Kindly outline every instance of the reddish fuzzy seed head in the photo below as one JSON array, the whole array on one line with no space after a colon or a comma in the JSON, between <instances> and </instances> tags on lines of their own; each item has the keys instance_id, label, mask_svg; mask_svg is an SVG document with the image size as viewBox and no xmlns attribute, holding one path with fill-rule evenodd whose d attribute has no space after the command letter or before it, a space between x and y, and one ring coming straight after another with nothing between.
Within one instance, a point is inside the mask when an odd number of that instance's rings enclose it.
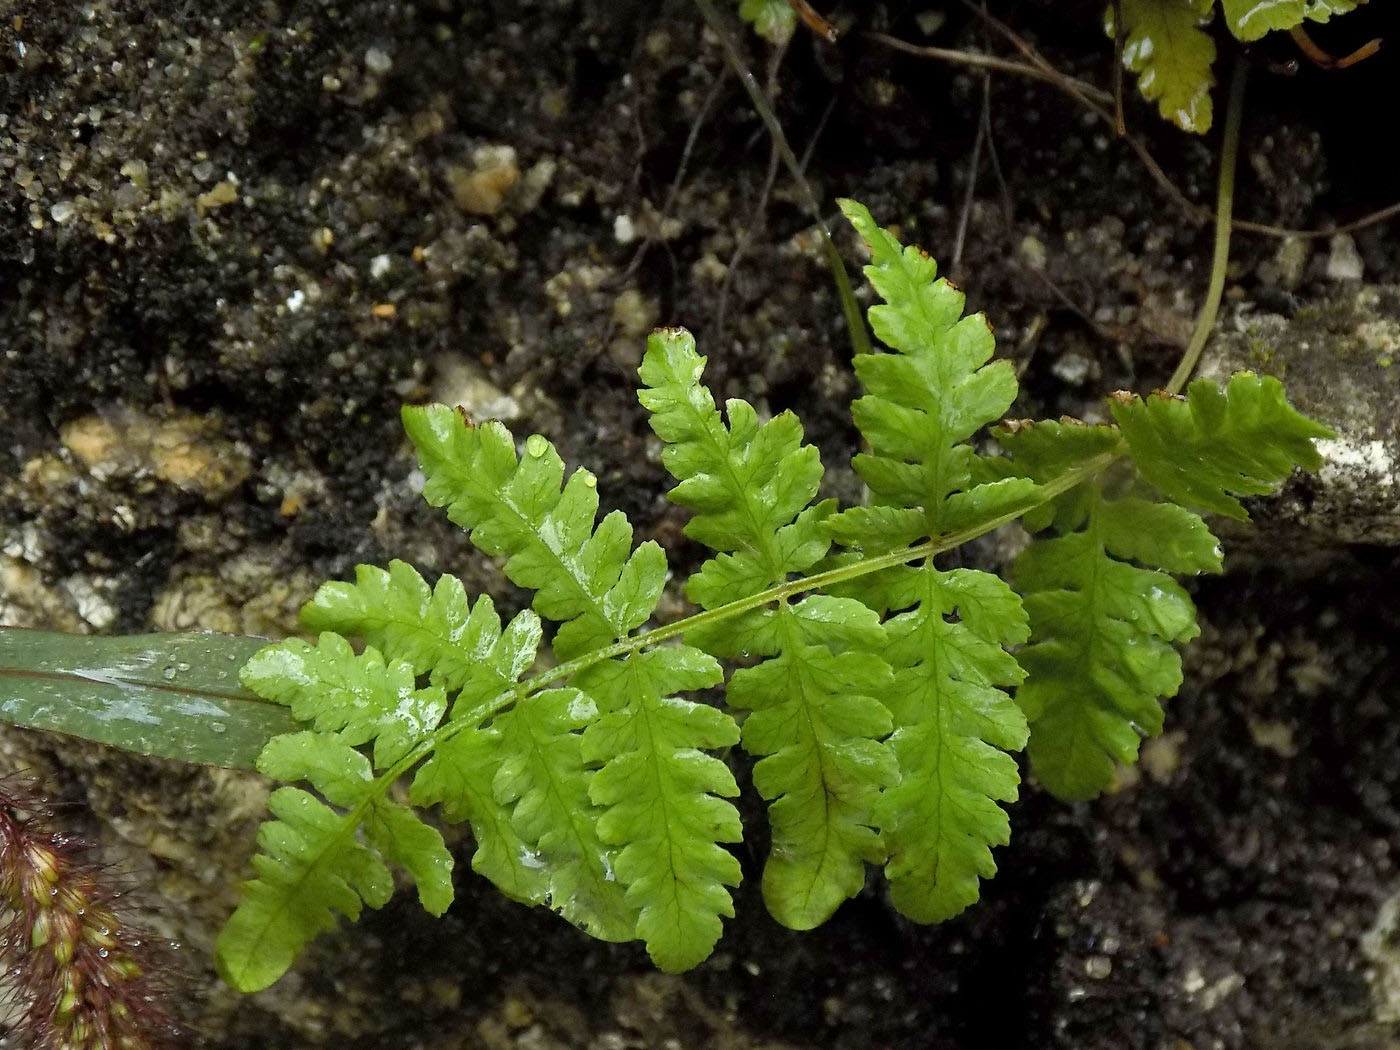
<instances>
[{"instance_id":1,"label":"reddish fuzzy seed head","mask_svg":"<svg viewBox=\"0 0 1400 1050\"><path fill-rule=\"evenodd\" d=\"M0 778L0 950L5 995L11 1000L12 1033L27 1050L164 1050L180 1045L180 1034L166 1010L168 994L149 958L149 938L139 929L124 921L114 902L118 894L108 870L89 859L87 847L53 831L46 808L16 777Z\"/></svg>"}]
</instances>

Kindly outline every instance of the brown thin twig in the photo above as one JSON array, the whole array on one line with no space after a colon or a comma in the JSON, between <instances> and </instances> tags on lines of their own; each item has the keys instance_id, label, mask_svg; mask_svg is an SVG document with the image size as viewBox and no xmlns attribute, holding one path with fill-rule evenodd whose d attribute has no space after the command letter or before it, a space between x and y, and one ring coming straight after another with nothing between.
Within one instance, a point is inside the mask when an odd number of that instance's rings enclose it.
<instances>
[{"instance_id":1,"label":"brown thin twig","mask_svg":"<svg viewBox=\"0 0 1400 1050\"><path fill-rule=\"evenodd\" d=\"M1127 137L1124 102L1123 54L1125 45L1125 35L1122 5L1122 0L1112 0L1112 8L1114 15L1114 62L1113 93L1116 130L1119 137Z\"/></svg>"},{"instance_id":2,"label":"brown thin twig","mask_svg":"<svg viewBox=\"0 0 1400 1050\"><path fill-rule=\"evenodd\" d=\"M689 129L676 170L660 212L663 217L670 215L682 184L701 130L728 77L729 71L727 67L722 67L717 73Z\"/></svg>"},{"instance_id":3,"label":"brown thin twig","mask_svg":"<svg viewBox=\"0 0 1400 1050\"><path fill-rule=\"evenodd\" d=\"M1082 95L1107 103L1112 101L1112 96L1090 83L1068 76L1051 67L1047 69L978 52L960 50L913 44L881 32L870 31L862 35L875 42L895 50L914 55L986 70L1000 71L1047 82L1071 94L1070 85Z\"/></svg>"},{"instance_id":4,"label":"brown thin twig","mask_svg":"<svg viewBox=\"0 0 1400 1050\"><path fill-rule=\"evenodd\" d=\"M1380 38L1373 39L1342 58L1338 58L1316 44L1301 25L1290 30L1290 35L1295 44L1304 55L1318 67L1325 70L1339 70L1348 68L1371 57L1379 51L1382 43Z\"/></svg>"},{"instance_id":5,"label":"brown thin twig","mask_svg":"<svg viewBox=\"0 0 1400 1050\"><path fill-rule=\"evenodd\" d=\"M1376 38L1337 61L1337 69L1346 69L1377 54L1382 46L1382 39Z\"/></svg>"},{"instance_id":6,"label":"brown thin twig","mask_svg":"<svg viewBox=\"0 0 1400 1050\"><path fill-rule=\"evenodd\" d=\"M950 268L955 270L960 263L964 247L976 190L977 181L981 165L981 156L986 136L987 116L990 105L990 75L982 73L982 97L981 110L968 167L967 185L957 225L951 257Z\"/></svg>"},{"instance_id":7,"label":"brown thin twig","mask_svg":"<svg viewBox=\"0 0 1400 1050\"><path fill-rule=\"evenodd\" d=\"M755 110L770 135L784 165L789 171L802 203L815 223L822 249L834 280L853 349L856 354L870 353L872 345L842 257L833 240L814 191L788 141L771 102L740 54L727 24L712 0L694 0L704 19L718 39L727 62L748 94Z\"/></svg>"},{"instance_id":8,"label":"brown thin twig","mask_svg":"<svg viewBox=\"0 0 1400 1050\"><path fill-rule=\"evenodd\" d=\"M1233 224L1236 230L1277 237L1318 238L1353 232L1400 216L1400 201L1344 224L1315 229L1294 229L1236 219Z\"/></svg>"},{"instance_id":9,"label":"brown thin twig","mask_svg":"<svg viewBox=\"0 0 1400 1050\"><path fill-rule=\"evenodd\" d=\"M966 7L1014 46L1028 59L1029 65L1006 60L980 61L994 56L982 56L969 60L969 56L978 53L951 51L947 49L923 48L879 34L869 34L877 41L908 52L967 65L979 65L1045 81L1070 96L1116 130L1118 124L1110 107L1114 100L1113 95L1096 86L1060 72L1032 46L996 17L965 0L961 0ZM1210 211L1191 201L1178 189L1144 145L1135 136L1125 135L1124 139L1162 191L1192 222L1199 225L1210 219Z\"/></svg>"},{"instance_id":10,"label":"brown thin twig","mask_svg":"<svg viewBox=\"0 0 1400 1050\"><path fill-rule=\"evenodd\" d=\"M838 38L836 27L812 7L808 0L787 0L788 4L807 28L816 35L833 44Z\"/></svg>"},{"instance_id":11,"label":"brown thin twig","mask_svg":"<svg viewBox=\"0 0 1400 1050\"><path fill-rule=\"evenodd\" d=\"M1051 81L1116 130L1117 123L1111 110L1106 108L1112 97L1096 87L1092 95L1080 89L1081 81L1062 74L1028 42L998 18L967 0L961 0L964 6L1021 52L1032 65L1051 76ZM1123 140L1134 152L1163 192L1182 210L1189 220L1199 224L1204 223L1210 216L1210 211L1191 201L1178 189L1148 150L1135 136L1125 135Z\"/></svg>"},{"instance_id":12,"label":"brown thin twig","mask_svg":"<svg viewBox=\"0 0 1400 1050\"><path fill-rule=\"evenodd\" d=\"M1004 217L1007 225L1011 226L1014 220L1015 211L1010 190L999 159L991 118L990 95L990 75L986 78L987 96L987 103L982 109L983 132L987 143L988 158L1001 195Z\"/></svg>"}]
</instances>

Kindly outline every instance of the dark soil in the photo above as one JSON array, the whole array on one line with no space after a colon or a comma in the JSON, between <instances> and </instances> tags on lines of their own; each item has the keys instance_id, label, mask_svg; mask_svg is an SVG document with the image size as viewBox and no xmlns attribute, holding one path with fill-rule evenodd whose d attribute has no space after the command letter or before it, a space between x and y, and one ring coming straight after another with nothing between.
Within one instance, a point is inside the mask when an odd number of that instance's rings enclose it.
<instances>
[{"instance_id":1,"label":"dark soil","mask_svg":"<svg viewBox=\"0 0 1400 1050\"><path fill-rule=\"evenodd\" d=\"M691 4L634 0L363 0L353 3L94 0L11 4L0 45L0 620L69 629L289 631L316 581L399 556L430 572L449 568L513 608L521 596L414 494L396 411L403 401L461 397L555 441L568 461L594 469L605 506L625 509L642 536L679 534L633 386L644 331L656 322L692 328L716 393L799 413L829 464L852 453L850 349L810 219L785 172L765 191L771 145ZM757 895L763 833L743 847L738 913L714 959L681 979L655 975L639 948L598 945L545 913L525 912L467 876L451 913L434 923L404 896L352 932L319 942L302 971L268 995L237 1003L207 980L207 943L234 874L204 874L165 918L188 944L203 1044L211 1047L865 1047L1129 1050L1395 1046L1400 964L1382 909L1400 890L1396 558L1390 549L1333 549L1317 537L1306 560L1282 550L1197 589L1206 635L1188 651L1187 684L1138 771L1108 800L1071 807L1028 785L983 901L953 923L922 929L897 918L877 883L817 932L794 935L769 920ZM1108 390L1158 386L1176 363L1206 281L1211 231L1176 208L1114 132L1043 82L976 74L883 49L866 29L920 41L920 16L948 9L933 44L1013 53L958 4L831 4L850 29L834 47L799 34L776 67L777 109L821 201L852 195L941 260L1023 371L1024 415L1086 413ZM1238 194L1240 217L1285 227L1324 228L1392 203L1394 167L1378 160L1379 100L1400 98L1400 67L1388 53L1345 74L1278 71L1298 57L1287 40L1255 47ZM1282 263L1279 238L1237 236L1228 295L1286 314L1330 290L1328 239L1302 241ZM1101 2L988 4L1066 73L1109 85L1112 46L1099 33ZM1130 95L1128 124L1189 200L1212 198L1216 140L1185 137ZM10 750L56 773L66 795L107 821L113 796L95 762L23 736ZM1400 42L1397 13L1379 0L1314 34L1339 53L1382 33ZM198 472L81 436L179 427ZM1393 222L1354 234L1367 282L1400 283ZM145 763L129 774L187 791L166 767ZM161 856L153 868L174 885L194 860ZM984 101L991 133L967 194ZM744 48L761 75L770 53L746 36ZM247 854L245 813L230 862Z\"/></svg>"}]
</instances>

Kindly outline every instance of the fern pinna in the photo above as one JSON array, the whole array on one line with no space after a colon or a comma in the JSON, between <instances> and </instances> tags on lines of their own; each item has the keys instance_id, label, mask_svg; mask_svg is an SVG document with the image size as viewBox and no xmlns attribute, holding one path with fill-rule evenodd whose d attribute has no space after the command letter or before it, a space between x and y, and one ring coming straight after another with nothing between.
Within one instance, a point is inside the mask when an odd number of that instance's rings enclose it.
<instances>
[{"instance_id":1,"label":"fern pinna","mask_svg":"<svg viewBox=\"0 0 1400 1050\"><path fill-rule=\"evenodd\" d=\"M452 854L420 810L438 805L441 819L471 826L474 869L516 900L545 906L602 940L642 940L658 967L682 971L711 954L739 883L737 785L722 753L737 744L755 757L753 786L769 804L772 846L762 878L766 904L784 926L813 928L865 886L868 865L883 866L893 906L916 921L938 921L966 909L995 870L992 848L1007 843L1023 747L1037 779L1065 799L1098 795L1163 722L1162 702L1182 681L1176 645L1196 634L1194 607L1171 575L1220 570L1220 550L1198 510L1243 518L1239 496L1271 492L1296 466L1317 467L1313 440L1329 432L1290 408L1277 381L1241 373L1224 389L1197 381L1185 396L1112 397L1113 424L1008 421L974 444L1014 403L1018 384L1009 364L993 360L993 332L917 248L904 248L857 203L842 205L872 256L866 273L880 299L868 319L887 350L855 359L864 392L852 409L866 449L853 460L869 499L849 508L821 498L823 464L791 412L767 419L742 399L716 406L690 336L678 328L653 333L640 369L641 394L690 537L715 552L683 585L697 613L666 625L651 623L669 576L665 552L614 511L599 520L595 478L584 469L571 473L540 434L518 443L499 422L474 423L447 406L406 407L402 416L426 480L424 491L534 602L505 625L486 596L472 601L450 574L429 585L410 565L360 566L354 583L326 583L302 614L316 644L294 639L262 649L242 671L247 687L289 707L305 729L270 741L258 767L277 781L250 883L219 944L221 968L232 984L251 991L276 981L312 937L389 899L397 866L435 915L452 903ZM1036 536L1003 580L987 571L943 565L942 554L1017 518Z\"/></svg>"}]
</instances>

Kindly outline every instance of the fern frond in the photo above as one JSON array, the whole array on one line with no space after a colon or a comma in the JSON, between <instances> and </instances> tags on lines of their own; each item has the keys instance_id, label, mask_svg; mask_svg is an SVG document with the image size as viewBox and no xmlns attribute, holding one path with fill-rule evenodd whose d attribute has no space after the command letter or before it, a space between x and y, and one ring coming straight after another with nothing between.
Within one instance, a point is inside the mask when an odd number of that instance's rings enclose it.
<instances>
[{"instance_id":1,"label":"fern frond","mask_svg":"<svg viewBox=\"0 0 1400 1050\"><path fill-rule=\"evenodd\" d=\"M493 637L487 627L496 618L489 599L480 600L472 610L460 579L445 573L431 589L414 567L394 559L387 570L368 565L357 566L355 584L334 581L323 584L300 614L303 625L316 632L331 631L347 637L360 636L391 659L406 660L414 670L450 692L459 690L499 637L499 622Z\"/></svg>"},{"instance_id":2,"label":"fern frond","mask_svg":"<svg viewBox=\"0 0 1400 1050\"><path fill-rule=\"evenodd\" d=\"M404 660L387 661L373 646L356 655L343 636L323 631L315 647L297 638L260 650L246 664L241 676L244 685L264 698L288 705L298 721L311 723L318 732L336 735L344 745L355 746L374 741L374 767L384 769L399 761L413 745L436 727L447 707L442 687L416 688L414 668Z\"/></svg>"},{"instance_id":3,"label":"fern frond","mask_svg":"<svg viewBox=\"0 0 1400 1050\"><path fill-rule=\"evenodd\" d=\"M257 768L290 786L276 790L243 900L219 942L220 969L244 990L271 984L312 936L389 898L394 867L411 875L424 906L436 914L452 902L451 859L439 834L392 795L405 780L411 804L472 825L475 869L516 899L548 906L600 939L640 939L661 969L685 970L709 956L733 907L741 867L726 845L741 840L734 776L715 751L740 743L757 758L753 784L770 805L773 848L762 881L770 911L789 927L814 927L863 887L867 863L883 864L897 908L921 922L948 919L976 899L1010 830L1004 806L1019 793L1015 751L1028 747L1033 768L1050 790L1076 799L1098 793L1162 721L1161 700L1180 685L1179 643L1197 632L1190 597L1166 574L1219 571L1220 549L1195 508L1242 516L1239 496L1268 492L1297 464L1317 465L1313 440L1329 433L1289 408L1276 381L1238 376L1225 391L1193 383L1189 399L1117 397L1114 426L1012 422L997 432L1007 455L980 454L972 442L1013 403L1018 388L1010 364L992 361L992 331L917 248L905 248L859 204L841 204L872 253L867 272L880 298L869 319L889 352L859 354L854 365L865 390L853 410L868 449L854 458L870 502L843 510L818 498L824 468L791 412L766 421L742 399L719 406L701 383L704 361L681 329L654 334L642 363L642 393L691 536L714 552L684 586L700 613L644 632L667 582L666 555L615 512L600 519L593 475L566 472L556 449L538 434L517 445L500 423L473 424L445 405L403 410L431 504L442 507L533 601L504 628L489 598L471 602L454 576L430 585L406 563L357 569L355 582L326 584L302 613L320 639L265 647L244 667L242 682L310 727L270 741ZM942 552L1018 516L1039 538L1016 561L1017 592L991 574L936 563ZM726 699L745 719L686 696L724 681L719 657L737 661ZM556 624L551 652L537 663L545 619ZM1150 485L1174 503L1144 498Z\"/></svg>"},{"instance_id":4,"label":"fern frond","mask_svg":"<svg viewBox=\"0 0 1400 1050\"><path fill-rule=\"evenodd\" d=\"M890 856L886 869L893 901L900 911L920 922L941 921L959 913L979 897L979 880L996 874L990 848L1010 841L1009 818L997 802L1010 803L1017 799L1019 776L1012 752L1026 746L1026 718L1004 690L1022 680L1022 671L1004 646L1024 641L1028 630L1019 598L997 577L975 570L940 571L926 565L900 570L895 588L894 606L909 609L888 621L888 658L895 669L890 703L896 729L890 740L899 764L900 782L885 793L878 813Z\"/></svg>"},{"instance_id":5,"label":"fern frond","mask_svg":"<svg viewBox=\"0 0 1400 1050\"><path fill-rule=\"evenodd\" d=\"M796 28L796 17L793 6L785 0L739 0L739 15L753 26L754 32L775 44L781 45L787 43L791 38Z\"/></svg>"},{"instance_id":6,"label":"fern frond","mask_svg":"<svg viewBox=\"0 0 1400 1050\"><path fill-rule=\"evenodd\" d=\"M1025 746L1025 717L1004 689L1019 682L1022 672L1003 646L1025 640L1027 624L1017 596L994 576L969 570L942 571L927 560L861 579L847 591L872 609L895 614L884 624L888 639L883 655L893 669L891 746L898 762L898 782L886 790L876 811L889 857L885 868L897 908L922 922L947 918L977 899L979 878L995 873L989 847L1007 842L1010 823L998 803L1015 801L1019 779L1011 752ZM936 264L917 248L904 248L857 203L841 205L872 253L867 275L884 302L869 309L871 327L892 352L858 356L854 366L867 392L852 405L856 422L871 451L855 456L854 465L870 489L874 505L837 514L831 529L842 543L867 553L923 541L1030 503L1037 485L1030 477L1002 477L977 454L969 439L1008 408L1016 396L1017 382L1008 361L989 362L995 345L990 328L980 315L963 317L964 296L936 275Z\"/></svg>"},{"instance_id":7,"label":"fern frond","mask_svg":"<svg viewBox=\"0 0 1400 1050\"><path fill-rule=\"evenodd\" d=\"M739 735L733 719L717 709L668 694L713 686L723 678L720 666L712 657L690 646L655 648L624 659L598 662L575 677L575 685L597 700L602 714L583 731L584 760L602 765L590 783L591 799L606 810L597 825L600 839L617 847L616 876L627 889L627 901L639 909L636 931L657 966L672 973L693 967L709 955L721 933L720 916L733 917L733 904L726 887L739 884L739 862L717 843L739 842L743 833L736 809L724 799L739 792L729 768L704 750L733 746Z\"/></svg>"},{"instance_id":8,"label":"fern frond","mask_svg":"<svg viewBox=\"0 0 1400 1050\"><path fill-rule=\"evenodd\" d=\"M873 259L864 272L884 302L869 308L869 321L876 336L894 352L857 355L853 365L866 393L851 405L856 424L871 449L854 457L853 465L870 489L874 509L884 509L881 517L859 508L837 514L830 528L841 542L866 551L903 545L914 539L947 533L1029 502L1035 485L1024 477L979 484L976 450L968 441L989 423L1000 418L1016 398L1017 382L1010 361L990 361L995 346L993 332L982 314L963 316L964 296L938 274L935 262L917 247L902 247L893 235L876 224L867 209L853 201L841 201L843 210L869 248ZM913 510L922 515L917 531L914 526Z\"/></svg>"},{"instance_id":9,"label":"fern frond","mask_svg":"<svg viewBox=\"0 0 1400 1050\"><path fill-rule=\"evenodd\" d=\"M441 803L447 820L469 822L478 845L472 867L513 897L534 904L547 902L568 920L606 940L629 940L635 922L622 902L620 889L608 882L608 860L593 827L597 814L587 799L587 779L578 755L578 737L570 733L591 710L586 703L560 703L557 692L525 697L503 713L494 710L533 661L542 636L538 618L528 611L518 615L503 631L488 597L481 597L465 622L472 625L470 650L477 655L453 705L452 724L462 728L439 743L413 778L410 797L416 806Z\"/></svg>"},{"instance_id":10,"label":"fern frond","mask_svg":"<svg viewBox=\"0 0 1400 1050\"><path fill-rule=\"evenodd\" d=\"M1221 559L1215 539L1198 516L1182 508L1135 499L1106 501L1095 487L1081 497L1082 520L1059 536L1035 542L1016 560L1011 573L1030 617L1031 642L1018 657L1028 676L1016 695L1032 727L1028 752L1034 773L1047 789L1063 799L1090 799L1113 784L1115 763L1135 762L1141 737L1160 733L1164 719L1159 698L1174 696L1181 683L1181 657L1171 643L1187 641L1198 633L1194 606L1184 590L1165 571L1218 571Z\"/></svg>"},{"instance_id":11,"label":"fern frond","mask_svg":"<svg viewBox=\"0 0 1400 1050\"><path fill-rule=\"evenodd\" d=\"M1272 3L1261 4L1255 0L1221 0L1226 22L1234 36L1245 42L1257 40L1270 31L1291 31L1307 20L1326 22L1334 15L1349 13L1366 0L1276 0Z\"/></svg>"},{"instance_id":12,"label":"fern frond","mask_svg":"<svg viewBox=\"0 0 1400 1050\"><path fill-rule=\"evenodd\" d=\"M692 633L689 639L715 655L765 658L732 674L727 697L731 707L752 712L742 726L741 745L758 759L753 784L771 805L772 848L763 879L764 898L775 917L790 928L807 929L819 924L865 884L865 862L882 862L885 856L873 818L878 793L897 779L893 757L881 741L892 729L889 714L874 696L887 688L891 672L878 653L885 642L877 614L854 601L814 595L795 605L788 599L748 614L738 628ZM790 411L760 425L754 408L740 399L726 402L727 427L700 378L705 365L688 333L673 330L653 333L641 367L641 403L651 411L651 426L665 442L662 461L678 482L668 498L693 512L684 532L719 553L688 580L687 595L704 609L715 608L766 589L818 564L831 546L821 527L831 506L809 507L822 479L818 450L802 443L802 428Z\"/></svg>"},{"instance_id":13,"label":"fern frond","mask_svg":"<svg viewBox=\"0 0 1400 1050\"><path fill-rule=\"evenodd\" d=\"M1214 82L1212 70L1217 46L1205 26L1212 17L1215 0L1121 0L1122 27L1115 24L1113 4L1105 8L1107 34L1123 38L1122 65L1138 75L1139 90L1145 99L1157 102L1161 116L1187 131L1203 133L1211 127L1214 106L1209 92Z\"/></svg>"},{"instance_id":14,"label":"fern frond","mask_svg":"<svg viewBox=\"0 0 1400 1050\"><path fill-rule=\"evenodd\" d=\"M554 689L525 698L494 721L503 736L493 790L498 801L512 806L512 824L536 853L535 863L547 870L549 905L577 926L604 941L626 941L636 936L637 910L624 899L626 885L615 877L615 853L599 840L598 820L601 812L590 799L591 770L585 767L581 731L596 720L597 710L593 699L577 689Z\"/></svg>"},{"instance_id":15,"label":"fern frond","mask_svg":"<svg viewBox=\"0 0 1400 1050\"><path fill-rule=\"evenodd\" d=\"M410 787L410 802L423 807L441 804L443 818L454 823L468 822L477 847L472 858L472 869L486 878L510 898L532 905L544 904L549 894L550 872L536 850L513 826L511 806L502 803L495 795L496 768L505 749L498 726L492 724L457 733L440 743L416 773Z\"/></svg>"},{"instance_id":16,"label":"fern frond","mask_svg":"<svg viewBox=\"0 0 1400 1050\"><path fill-rule=\"evenodd\" d=\"M367 759L338 737L314 731L274 737L260 757L259 770L282 781L307 780L343 814L299 788L281 787L270 797L269 808L276 819L259 828L260 853L253 859L257 878L244 884L240 904L218 939L218 960L226 980L243 991L264 988L282 975L302 948L317 935L334 928L337 913L357 919L363 904L381 908L393 892L393 879L384 860L392 860L415 876L422 905L433 914L443 914L452 899L452 860L438 832L422 823L412 811L381 796ZM367 842L360 841L355 832L364 825Z\"/></svg>"},{"instance_id":17,"label":"fern frond","mask_svg":"<svg viewBox=\"0 0 1400 1050\"><path fill-rule=\"evenodd\" d=\"M595 809L577 810L578 819L595 820L597 838L617 852L612 873L596 865L593 847L577 838L563 868L569 881L588 873L588 892L573 900L611 899L597 881L614 877L637 916L634 932L663 969L687 968L708 955L720 933L720 916L733 914L726 885L738 884L738 864L718 843L739 840L738 811L721 797L738 793L728 769L700 749L731 746L739 734L732 718L717 710L676 698L671 693L717 684L722 674L712 658L692 648L652 650L590 665L570 682L597 710L572 728L582 730L582 769L557 794L554 816L584 781ZM667 570L664 552L652 541L631 549L632 528L620 512L610 513L593 529L598 503L593 476L580 469L563 484L563 463L548 441L536 434L525 442L525 456L518 458L508 430L492 422L477 428L443 405L404 409L405 425L427 478L424 496L470 532L473 543L489 554L506 556L505 573L517 584L535 589L534 609L561 624L553 641L555 655L568 660L622 639L648 619L660 598ZM517 765L496 786L531 807L551 796L532 794L514 783L517 772L544 773L548 761ZM590 925L617 930L625 908L610 907ZM553 743L562 747L573 743L555 734ZM527 711L536 697L516 706Z\"/></svg>"},{"instance_id":18,"label":"fern frond","mask_svg":"<svg viewBox=\"0 0 1400 1050\"><path fill-rule=\"evenodd\" d=\"M1288 402L1282 384L1274 378L1243 371L1234 375L1224 390L1206 379L1190 383L1185 399L1158 394L1145 399L1134 396L1116 397L1109 403L1136 467L1150 483L1173 501L1241 520L1249 518L1236 495L1261 495L1273 491L1297 466L1316 471L1322 460L1312 441L1334 436L1332 431L1297 412Z\"/></svg>"},{"instance_id":19,"label":"fern frond","mask_svg":"<svg viewBox=\"0 0 1400 1050\"><path fill-rule=\"evenodd\" d=\"M612 512L593 528L598 506L595 477L585 470L578 470L563 484L564 464L551 444L539 434L526 439L524 457L517 457L513 438L505 427L494 421L475 427L446 405L406 406L401 415L426 477L424 496L431 505L446 507L449 518L468 531L474 545L488 554L507 557L504 570L513 583L535 591L533 606L538 615L561 624L552 644L559 659L568 659L620 639L647 620L658 601L667 571L665 553L651 541L632 549L632 529L622 512Z\"/></svg>"},{"instance_id":20,"label":"fern frond","mask_svg":"<svg viewBox=\"0 0 1400 1050\"><path fill-rule=\"evenodd\" d=\"M1020 659L1029 676L1016 695L1032 724L1028 752L1036 775L1050 791L1066 799L1092 798L1113 784L1115 763L1135 762L1141 737L1159 734L1164 721L1160 699L1175 695L1181 683L1181 658L1173 646L1197 635L1194 605L1169 575L1221 571L1219 543L1192 506L1237 518L1248 518L1237 496L1270 493L1299 465L1315 469L1321 462L1312 441L1332 433L1291 408L1277 380L1240 372L1224 390L1203 379L1190 384L1187 397L1114 395L1109 405L1119 427L1076 427L1047 423L997 432L1019 467L1037 477L1063 468L1067 452L1124 450L1141 476L1174 503L1160 503L1134 496L1110 499L1099 484L1083 486L1059 500L1053 521L1060 536L1036 541L1020 556L1011 573L1031 616L1032 638ZM1051 515L1038 514L1025 520L1032 529L1048 527Z\"/></svg>"},{"instance_id":21,"label":"fern frond","mask_svg":"<svg viewBox=\"0 0 1400 1050\"><path fill-rule=\"evenodd\" d=\"M244 986L277 978L311 936L334 925L333 914L321 907L294 921L286 916L307 911L309 896L324 895L342 915L358 916L359 903L351 903L349 892L376 908L388 897L379 890L389 860L413 876L425 907L438 914L452 901L451 866L439 834L384 794L405 763L431 751L447 705L443 688L414 689L416 668L404 659L386 659L372 646L357 656L341 636L324 633L316 647L295 639L262 649L244 666L242 682L260 695L285 704L314 730L275 737L259 756L258 769L283 782L308 781L340 814L297 789L280 789L280 821L266 825L254 863L259 877L251 882L219 948L221 966ZM552 872L514 826L510 807L496 798L491 776L507 750L496 727L482 724L500 697L533 662L541 633L537 616L523 612L503 631L489 597L468 608L464 600L440 600L422 630L408 630L392 599L377 616L345 585L327 585L306 611L307 616L381 641L397 652L439 651L446 642L460 665L452 721L460 727L419 769L410 795L417 806L442 802L450 819L470 821L478 844L472 866L516 898L538 903L550 892ZM395 575L361 567L359 579L373 590L397 576L400 595L427 591L408 566L396 566ZM389 771L375 781L368 760L354 748L373 741L376 768ZM461 586L447 577L433 593L453 598Z\"/></svg>"}]
</instances>

